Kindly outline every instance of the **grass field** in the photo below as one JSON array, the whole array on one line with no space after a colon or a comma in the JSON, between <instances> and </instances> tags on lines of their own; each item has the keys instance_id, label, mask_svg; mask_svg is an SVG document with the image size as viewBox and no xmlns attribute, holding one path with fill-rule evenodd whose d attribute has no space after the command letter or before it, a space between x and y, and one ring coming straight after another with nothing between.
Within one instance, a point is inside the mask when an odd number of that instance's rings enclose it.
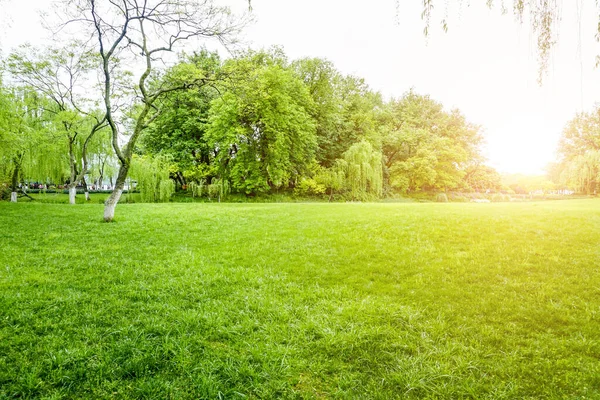
<instances>
[{"instance_id":1,"label":"grass field","mask_svg":"<svg viewBox=\"0 0 600 400\"><path fill-rule=\"evenodd\" d=\"M229 399L316 398L389 399L393 398L600 399L600 200L577 200L535 203L446 204L122 204L117 209L117 223L101 223L102 205L0 204L0 398L66 398Z\"/></svg>"}]
</instances>

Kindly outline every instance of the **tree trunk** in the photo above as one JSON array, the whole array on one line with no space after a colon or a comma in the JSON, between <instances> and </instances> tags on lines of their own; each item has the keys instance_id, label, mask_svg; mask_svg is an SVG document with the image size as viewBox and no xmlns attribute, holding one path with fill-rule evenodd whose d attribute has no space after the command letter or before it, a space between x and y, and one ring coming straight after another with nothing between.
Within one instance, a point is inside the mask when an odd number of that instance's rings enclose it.
<instances>
[{"instance_id":1,"label":"tree trunk","mask_svg":"<svg viewBox=\"0 0 600 400\"><path fill-rule=\"evenodd\" d=\"M115 185L115 186L111 194L105 203L104 216L104 222L112 222L114 219L115 209L118 202L122 194L127 176L129 168L128 164L124 165L121 165L119 171Z\"/></svg>"},{"instance_id":2,"label":"tree trunk","mask_svg":"<svg viewBox=\"0 0 600 400\"><path fill-rule=\"evenodd\" d=\"M82 178L82 182L84 187L85 200L88 201L90 201L90 197L87 183L85 179L86 178Z\"/></svg>"},{"instance_id":3,"label":"tree trunk","mask_svg":"<svg viewBox=\"0 0 600 400\"><path fill-rule=\"evenodd\" d=\"M76 204L76 185L75 183L71 183L69 186L69 204Z\"/></svg>"},{"instance_id":4,"label":"tree trunk","mask_svg":"<svg viewBox=\"0 0 600 400\"><path fill-rule=\"evenodd\" d=\"M16 157L14 160L14 168L12 176L11 185L11 202L12 202L16 203L17 201L18 196L17 192L18 188L18 184L20 169L20 163Z\"/></svg>"},{"instance_id":5,"label":"tree trunk","mask_svg":"<svg viewBox=\"0 0 600 400\"><path fill-rule=\"evenodd\" d=\"M180 187L181 188L182 188L187 185L184 177L179 170L175 175L175 180L179 183Z\"/></svg>"}]
</instances>

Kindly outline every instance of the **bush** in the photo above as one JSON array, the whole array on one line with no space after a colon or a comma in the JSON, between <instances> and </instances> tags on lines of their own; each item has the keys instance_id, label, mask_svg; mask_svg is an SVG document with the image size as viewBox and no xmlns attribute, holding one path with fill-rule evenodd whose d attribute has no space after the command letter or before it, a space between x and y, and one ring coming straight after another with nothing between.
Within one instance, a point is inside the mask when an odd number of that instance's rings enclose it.
<instances>
[{"instance_id":1,"label":"bush","mask_svg":"<svg viewBox=\"0 0 600 400\"><path fill-rule=\"evenodd\" d=\"M1 186L0 187L0 201L10 199L11 190L8 186L4 185L3 185Z\"/></svg>"},{"instance_id":2,"label":"bush","mask_svg":"<svg viewBox=\"0 0 600 400\"><path fill-rule=\"evenodd\" d=\"M438 193L436 197L436 202L442 202L444 203L448 202L448 198L446 194L444 193Z\"/></svg>"},{"instance_id":3,"label":"bush","mask_svg":"<svg viewBox=\"0 0 600 400\"><path fill-rule=\"evenodd\" d=\"M303 178L294 190L294 194L298 196L324 195L326 189L325 185L317 183L314 179L307 179Z\"/></svg>"}]
</instances>

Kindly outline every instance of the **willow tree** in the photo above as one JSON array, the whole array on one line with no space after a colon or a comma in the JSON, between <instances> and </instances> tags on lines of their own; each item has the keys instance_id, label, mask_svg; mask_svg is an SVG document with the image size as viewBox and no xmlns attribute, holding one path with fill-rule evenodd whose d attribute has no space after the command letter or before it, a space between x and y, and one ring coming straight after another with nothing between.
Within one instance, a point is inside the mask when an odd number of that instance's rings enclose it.
<instances>
[{"instance_id":1,"label":"willow tree","mask_svg":"<svg viewBox=\"0 0 600 400\"><path fill-rule=\"evenodd\" d=\"M4 175L9 177L12 202L17 202L19 185L23 187L23 195L25 195L25 181L33 179L47 181L47 179L62 176L64 164L55 146L56 138L53 134L52 124L48 124L45 113L46 105L45 99L41 97L35 92L18 88L4 89L0 91L0 129L2 133L0 137L0 161L2 161L2 171Z\"/></svg>"},{"instance_id":2,"label":"willow tree","mask_svg":"<svg viewBox=\"0 0 600 400\"><path fill-rule=\"evenodd\" d=\"M161 100L166 94L207 84L210 78L200 72L189 76L184 80L163 80L157 83L153 76L159 72L156 66L168 61L167 55L188 40L214 38L223 42L230 41L244 23L232 16L228 8L216 6L211 0L113 0L109 1L91 0L63 0L61 13L66 17L65 28L74 28L77 33L86 32L99 58L99 66L101 71L102 95L106 119L112 133L112 145L120 166L114 189L105 204L104 221L113 221L116 204L121 196L131 165L132 156L139 137L162 112ZM130 110L124 115L119 108L117 93L129 94ZM121 65L128 65L132 70L123 75ZM122 134L125 128L129 128L126 136Z\"/></svg>"},{"instance_id":3,"label":"willow tree","mask_svg":"<svg viewBox=\"0 0 600 400\"><path fill-rule=\"evenodd\" d=\"M84 50L82 44L74 42L64 47L42 50L26 45L10 55L7 61L8 68L15 80L45 96L52 105L45 110L53 115L53 119L63 136L69 165L69 204L75 204L76 190L77 185L84 180L89 168L88 151L89 145L96 133L106 127L106 117L97 112L97 108L93 102L86 99L86 91L92 88L87 87L94 74L95 60L94 54ZM89 198L86 185L86 200Z\"/></svg>"},{"instance_id":4,"label":"willow tree","mask_svg":"<svg viewBox=\"0 0 600 400\"><path fill-rule=\"evenodd\" d=\"M107 130L103 130L93 138L88 145L88 151L90 155L88 176L96 189L101 188L105 179L109 179L112 186L112 180L116 173L116 159L115 159L110 138L110 132Z\"/></svg>"},{"instance_id":5,"label":"willow tree","mask_svg":"<svg viewBox=\"0 0 600 400\"><path fill-rule=\"evenodd\" d=\"M353 199L358 200L364 200L370 197L378 197L382 195L383 183L383 171L382 156L381 152L376 150L369 142L363 140L353 145L345 152L343 157L346 167L346 176L347 188L349 189Z\"/></svg>"},{"instance_id":6,"label":"willow tree","mask_svg":"<svg viewBox=\"0 0 600 400\"><path fill-rule=\"evenodd\" d=\"M538 81L541 82L548 67L552 50L558 39L558 25L561 16L562 0L478 0L484 2L490 9L497 5L502 14L512 14L521 23L528 17L532 32L536 40L538 61L540 66L539 71ZM423 7L421 17L425 23L424 32L425 36L429 35L435 5L440 5L445 8L442 19L438 22L444 31L448 30L449 23L448 19L450 3L446 0L422 0ZM580 7L583 0L571 0L568 7ZM468 4L465 0L458 0L459 5ZM401 0L396 0L397 8L401 7ZM596 31L600 34L600 22ZM594 5L598 7L600 3L596 0Z\"/></svg>"},{"instance_id":7,"label":"willow tree","mask_svg":"<svg viewBox=\"0 0 600 400\"><path fill-rule=\"evenodd\" d=\"M564 168L561 177L563 182L578 192L590 195L597 194L600 189L600 150L590 150L582 154L576 156L569 161Z\"/></svg>"},{"instance_id":8,"label":"willow tree","mask_svg":"<svg viewBox=\"0 0 600 400\"><path fill-rule=\"evenodd\" d=\"M140 192L142 201L147 202L167 202L175 190L175 186L174 182L170 177L171 158L167 156L158 155L153 157L148 155L144 156L134 155L132 159L131 173L131 177L136 180L136 187Z\"/></svg>"},{"instance_id":9,"label":"willow tree","mask_svg":"<svg viewBox=\"0 0 600 400\"><path fill-rule=\"evenodd\" d=\"M559 156L560 182L578 191L589 194L596 193L600 187L600 108L598 105L593 111L578 113L564 128L560 138L558 152Z\"/></svg>"}]
</instances>

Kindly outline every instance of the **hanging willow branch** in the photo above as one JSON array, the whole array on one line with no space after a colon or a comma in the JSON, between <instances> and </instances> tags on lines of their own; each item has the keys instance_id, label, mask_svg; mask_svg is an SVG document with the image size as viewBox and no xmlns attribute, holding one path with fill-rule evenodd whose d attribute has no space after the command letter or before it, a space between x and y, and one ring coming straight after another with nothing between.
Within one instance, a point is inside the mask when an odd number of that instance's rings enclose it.
<instances>
[{"instance_id":1,"label":"hanging willow branch","mask_svg":"<svg viewBox=\"0 0 600 400\"><path fill-rule=\"evenodd\" d=\"M131 177L137 181L137 189L140 191L142 202L167 202L175 191L175 186L174 182L170 177L170 158L163 156L149 157L151 156L140 156L134 155L132 159L131 168Z\"/></svg>"},{"instance_id":2,"label":"hanging willow branch","mask_svg":"<svg viewBox=\"0 0 600 400\"><path fill-rule=\"evenodd\" d=\"M383 182L382 156L380 152L374 150L371 144L364 140L351 146L344 154L344 160L346 164L346 176L347 186L350 190L354 200L365 200L372 196L381 196L382 192Z\"/></svg>"},{"instance_id":3,"label":"hanging willow branch","mask_svg":"<svg viewBox=\"0 0 600 400\"><path fill-rule=\"evenodd\" d=\"M558 26L561 16L561 7L562 3L558 0L512 0L512 12L518 22L523 23L525 17L528 16L532 31L536 38L536 43L539 66L539 72L538 81L541 82L548 68L552 51L557 42ZM430 32L430 25L434 9L434 5L439 3L443 0L422 0L422 6L421 19L425 22L424 33L427 37ZM504 0L480 0L485 2L489 8L499 5L502 14L508 14L508 9ZM443 30L447 32L448 26L447 18L449 1L445 0L446 11L441 23ZM600 41L600 17L596 32L596 40ZM581 1L582 0L570 0L569 4ZM396 0L397 7L400 7L400 0ZM596 6L600 8L600 2L595 1ZM458 0L459 5L462 5L464 0Z\"/></svg>"}]
</instances>

